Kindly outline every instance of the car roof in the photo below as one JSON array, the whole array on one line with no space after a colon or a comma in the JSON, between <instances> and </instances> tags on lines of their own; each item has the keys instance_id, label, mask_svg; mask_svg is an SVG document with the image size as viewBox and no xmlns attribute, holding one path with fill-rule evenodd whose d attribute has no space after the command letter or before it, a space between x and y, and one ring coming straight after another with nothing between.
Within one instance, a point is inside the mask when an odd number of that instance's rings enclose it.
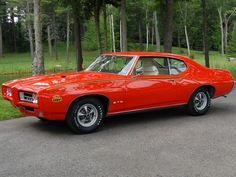
<instances>
[{"instance_id":1,"label":"car roof","mask_svg":"<svg viewBox=\"0 0 236 177\"><path fill-rule=\"evenodd\" d=\"M170 53L160 52L138 52L132 51L134 52L115 52L105 53L102 55L115 55L126 56L130 56L147 57L157 56L160 57L167 57L179 59L184 61L190 64L192 64L199 67L204 67L204 66L198 63L192 59L186 56Z\"/></svg>"},{"instance_id":2,"label":"car roof","mask_svg":"<svg viewBox=\"0 0 236 177\"><path fill-rule=\"evenodd\" d=\"M104 53L103 55L118 55L133 56L161 56L172 57L183 58L181 57L187 58L187 57L180 55L170 53L158 52L112 52L108 53Z\"/></svg>"}]
</instances>

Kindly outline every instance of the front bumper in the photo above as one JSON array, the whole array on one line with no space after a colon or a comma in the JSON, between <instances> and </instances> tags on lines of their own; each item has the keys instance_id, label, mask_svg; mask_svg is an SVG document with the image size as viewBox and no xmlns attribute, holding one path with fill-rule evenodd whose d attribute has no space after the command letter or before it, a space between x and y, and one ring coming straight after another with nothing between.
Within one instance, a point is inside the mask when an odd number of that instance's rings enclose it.
<instances>
[{"instance_id":1,"label":"front bumper","mask_svg":"<svg viewBox=\"0 0 236 177\"><path fill-rule=\"evenodd\" d=\"M39 104L36 104L20 101L16 95L15 93L13 96L14 97L10 97L3 95L3 98L8 101L23 114L27 116L33 116L43 118L49 120L65 120L65 114L61 113L49 112L45 112L40 109L38 105Z\"/></svg>"}]
</instances>

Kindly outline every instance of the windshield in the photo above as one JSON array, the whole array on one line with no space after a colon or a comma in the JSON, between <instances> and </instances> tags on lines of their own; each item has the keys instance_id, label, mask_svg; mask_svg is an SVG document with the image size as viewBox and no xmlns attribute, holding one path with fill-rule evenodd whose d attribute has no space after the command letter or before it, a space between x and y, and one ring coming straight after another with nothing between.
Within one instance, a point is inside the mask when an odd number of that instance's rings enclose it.
<instances>
[{"instance_id":1,"label":"windshield","mask_svg":"<svg viewBox=\"0 0 236 177\"><path fill-rule=\"evenodd\" d=\"M128 56L104 56L104 55L99 57L84 71L91 71L104 72L118 74L123 75L127 75L135 59L132 55L132 57Z\"/></svg>"}]
</instances>

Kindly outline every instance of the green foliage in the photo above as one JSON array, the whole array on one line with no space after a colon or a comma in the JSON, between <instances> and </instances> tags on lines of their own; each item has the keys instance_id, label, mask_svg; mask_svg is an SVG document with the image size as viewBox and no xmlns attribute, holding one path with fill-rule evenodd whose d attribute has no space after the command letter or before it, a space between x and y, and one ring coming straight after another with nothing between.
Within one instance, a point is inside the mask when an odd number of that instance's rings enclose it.
<instances>
[{"instance_id":1,"label":"green foliage","mask_svg":"<svg viewBox=\"0 0 236 177\"><path fill-rule=\"evenodd\" d=\"M25 13L25 0L8 0L6 1L0 0L0 21L2 24L2 28L3 44L4 52L15 52L13 47L15 44L13 43L16 43L16 51L19 52L24 52L28 51L29 47L29 45L26 37L27 33L27 31L25 27L25 22L26 18ZM9 16L14 19L14 24L10 18L9 20ZM13 35L15 33L15 42L13 36ZM17 20L15 20L15 17L17 17ZM15 32L13 32L14 29Z\"/></svg>"},{"instance_id":2,"label":"green foliage","mask_svg":"<svg viewBox=\"0 0 236 177\"><path fill-rule=\"evenodd\" d=\"M97 49L96 33L96 29L94 28L95 24L94 18L93 18L89 20L84 24L85 26L86 32L84 34L82 42L83 48L84 50L89 51L96 51ZM100 24L101 40L104 41L104 29L103 27L104 23L104 19L102 18L100 18ZM110 34L109 36L110 31L108 27L108 50L109 50L111 46L110 41ZM103 45L103 41L102 44ZM105 46L101 46L103 47Z\"/></svg>"},{"instance_id":3,"label":"green foliage","mask_svg":"<svg viewBox=\"0 0 236 177\"><path fill-rule=\"evenodd\" d=\"M16 35L17 52L25 52L29 50L29 44L27 40L27 32L25 28L21 23L17 22L16 24L15 22L15 26L14 28ZM2 25L3 39L3 43L4 51L7 52L14 52L13 45L14 47L14 42L12 37L11 37L13 33L12 32L12 28L11 23L3 23Z\"/></svg>"},{"instance_id":4,"label":"green foliage","mask_svg":"<svg viewBox=\"0 0 236 177\"><path fill-rule=\"evenodd\" d=\"M6 18L7 13L6 15L6 2L4 0L0 0L0 21L2 24L2 20L5 16Z\"/></svg>"},{"instance_id":5,"label":"green foliage","mask_svg":"<svg viewBox=\"0 0 236 177\"><path fill-rule=\"evenodd\" d=\"M102 17L102 8L104 8L107 3L113 6L112 8L108 7L107 10L112 9L108 14L112 13L114 15L116 44L117 49L119 49L120 23L120 12L119 10L120 0L42 0L43 26L43 38L46 43L47 37L47 33L46 29L47 25L52 24L54 14L56 19L57 36L59 40L65 40L66 30L66 13L70 11L71 18L74 19L77 15L81 18L84 28L81 32L85 49L92 50L96 49L96 35L95 26L92 17L97 10ZM163 6L167 2L163 0L158 1L154 0L126 0L127 8L128 41L133 42L139 42L138 26L141 22L142 30L142 35L143 41L145 41L146 33L145 25L146 21L145 16L146 10L148 10L148 18L147 22L149 23L150 31L150 40L151 36L151 29L153 25L152 11L157 11L158 17L158 24L162 45L164 33L163 28L163 21L166 20L162 18ZM200 7L199 0L174 0L174 13L173 36L173 45L178 47L178 32L180 35L181 46L186 47L185 37L183 27L183 20L181 17L180 9L178 4L181 5L182 10L185 8L184 3L188 4L187 8L188 12L187 17L187 25L191 49L202 50L203 46L202 37ZM26 7L26 0L0 0L0 19L2 19L3 33L4 38L3 41L4 50L11 52L13 46L11 21L9 19L9 15L11 12L12 6L15 16L20 17L15 26L17 41L18 51L26 51L29 47L27 34L27 30L25 27L29 20L29 16L25 15ZM220 35L219 18L217 10L218 7L222 7L223 13L230 14L236 5L235 0L209 0L207 3L207 12L208 20L207 18L209 38L209 46L211 50L219 50L221 41ZM232 25L236 18L233 18L229 25L229 29L232 29ZM74 20L71 20L71 32L72 30L72 25ZM34 17L30 14L31 19ZM101 25L101 32L103 27L102 25ZM55 36L52 33L52 38ZM102 39L105 36L101 35ZM100 18L102 24L102 18Z\"/></svg>"},{"instance_id":6,"label":"green foliage","mask_svg":"<svg viewBox=\"0 0 236 177\"><path fill-rule=\"evenodd\" d=\"M96 32L96 29L94 28L95 24L94 19L90 19L92 20L87 21L86 26L86 32L83 38L83 47L85 50L92 51L97 50Z\"/></svg>"}]
</instances>

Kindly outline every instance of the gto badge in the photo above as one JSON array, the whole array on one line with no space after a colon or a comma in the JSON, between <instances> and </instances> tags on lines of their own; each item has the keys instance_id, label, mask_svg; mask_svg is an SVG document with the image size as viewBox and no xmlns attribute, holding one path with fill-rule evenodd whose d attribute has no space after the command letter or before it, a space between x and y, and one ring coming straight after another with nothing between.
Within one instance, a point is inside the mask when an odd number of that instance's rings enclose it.
<instances>
[{"instance_id":1,"label":"gto badge","mask_svg":"<svg viewBox=\"0 0 236 177\"><path fill-rule=\"evenodd\" d=\"M54 95L52 99L53 102L61 102L62 100L62 98L58 95Z\"/></svg>"}]
</instances>

